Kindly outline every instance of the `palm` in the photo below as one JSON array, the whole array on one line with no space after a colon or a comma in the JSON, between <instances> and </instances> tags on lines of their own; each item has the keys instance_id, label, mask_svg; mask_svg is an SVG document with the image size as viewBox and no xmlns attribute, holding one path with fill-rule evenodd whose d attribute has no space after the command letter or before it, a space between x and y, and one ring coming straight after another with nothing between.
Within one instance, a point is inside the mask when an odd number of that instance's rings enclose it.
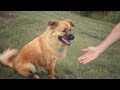
<instances>
[{"instance_id":1,"label":"palm","mask_svg":"<svg viewBox=\"0 0 120 90\"><path fill-rule=\"evenodd\" d=\"M89 47L89 48L82 50L85 51L85 54L79 58L80 63L86 64L87 63L94 60L98 57L99 53L98 55L97 51L95 47Z\"/></svg>"}]
</instances>

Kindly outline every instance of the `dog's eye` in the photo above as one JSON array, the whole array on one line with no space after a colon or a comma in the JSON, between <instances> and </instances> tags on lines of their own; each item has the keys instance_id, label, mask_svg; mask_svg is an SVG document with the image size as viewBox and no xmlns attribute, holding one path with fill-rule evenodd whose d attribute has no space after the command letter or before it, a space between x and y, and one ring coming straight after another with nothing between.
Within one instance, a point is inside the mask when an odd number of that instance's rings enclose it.
<instances>
[{"instance_id":1,"label":"dog's eye","mask_svg":"<svg viewBox=\"0 0 120 90\"><path fill-rule=\"evenodd\" d=\"M66 32L66 29L64 29L63 32Z\"/></svg>"}]
</instances>

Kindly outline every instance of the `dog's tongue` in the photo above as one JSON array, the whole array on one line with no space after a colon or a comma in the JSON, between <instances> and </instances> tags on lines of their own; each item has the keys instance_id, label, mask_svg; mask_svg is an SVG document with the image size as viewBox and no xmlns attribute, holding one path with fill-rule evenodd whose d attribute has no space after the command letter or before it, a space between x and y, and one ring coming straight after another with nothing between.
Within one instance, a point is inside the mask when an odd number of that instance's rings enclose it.
<instances>
[{"instance_id":1,"label":"dog's tongue","mask_svg":"<svg viewBox=\"0 0 120 90\"><path fill-rule=\"evenodd\" d=\"M68 45L70 45L70 41L63 38L61 39Z\"/></svg>"}]
</instances>

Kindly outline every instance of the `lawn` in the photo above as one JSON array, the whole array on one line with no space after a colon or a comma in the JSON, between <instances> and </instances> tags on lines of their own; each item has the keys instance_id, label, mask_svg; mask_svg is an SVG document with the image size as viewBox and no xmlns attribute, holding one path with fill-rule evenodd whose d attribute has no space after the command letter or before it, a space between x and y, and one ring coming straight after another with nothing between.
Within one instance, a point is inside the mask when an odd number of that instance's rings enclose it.
<instances>
[{"instance_id":1,"label":"lawn","mask_svg":"<svg viewBox=\"0 0 120 90\"><path fill-rule=\"evenodd\" d=\"M16 48L19 50L27 43L29 42L39 35L43 33L46 28L47 24L48 21L52 19L70 19L74 22L75 26L73 30L73 32L75 35L75 39L72 44L72 45L67 48L68 53L65 59L61 61L59 61L56 69L57 73L57 77L60 79L120 79L120 63L119 58L120 60L120 55L117 53L120 53L120 43L118 43L113 46L107 51L94 61L90 63L84 65L79 63L77 60L78 56L82 55L81 49L85 48L89 46L95 46L99 44L111 31L114 26L114 24L101 21L88 18L79 16L75 14L69 12L61 11L39 11L33 12L31 11L21 12L20 11L13 14L16 16L10 19L6 19L1 22L0 23L0 53L1 53L8 48ZM22 77L17 73L13 70L8 67L1 64L0 65L0 78L3 79L25 79L27 78ZM40 74L41 79L48 79L47 75L43 73Z\"/></svg>"}]
</instances>

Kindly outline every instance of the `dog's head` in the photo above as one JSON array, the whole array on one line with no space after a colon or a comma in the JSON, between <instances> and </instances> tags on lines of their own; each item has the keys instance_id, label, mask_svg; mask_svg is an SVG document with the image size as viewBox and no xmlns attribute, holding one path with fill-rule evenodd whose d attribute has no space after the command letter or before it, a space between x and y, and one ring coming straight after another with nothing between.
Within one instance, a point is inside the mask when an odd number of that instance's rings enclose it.
<instances>
[{"instance_id":1,"label":"dog's head","mask_svg":"<svg viewBox=\"0 0 120 90\"><path fill-rule=\"evenodd\" d=\"M74 27L74 26L73 22L69 19L65 19L67 20L50 20L48 23L48 25L50 29L48 29L52 31L51 32L52 36L53 36L61 42L66 45L70 45L71 44L71 40L74 40L75 37L74 36L71 31L72 31L72 27Z\"/></svg>"}]
</instances>

